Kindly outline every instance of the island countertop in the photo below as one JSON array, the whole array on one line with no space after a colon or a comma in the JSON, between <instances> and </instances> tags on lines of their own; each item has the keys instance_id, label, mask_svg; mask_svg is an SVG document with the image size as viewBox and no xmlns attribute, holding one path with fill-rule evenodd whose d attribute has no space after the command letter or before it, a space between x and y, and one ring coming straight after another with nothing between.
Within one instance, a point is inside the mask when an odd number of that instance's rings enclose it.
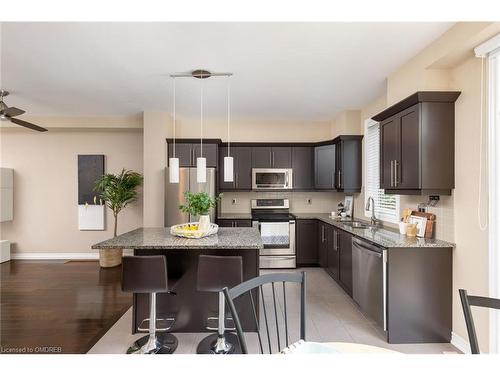
<instances>
[{"instance_id":1,"label":"island countertop","mask_svg":"<svg viewBox=\"0 0 500 375\"><path fill-rule=\"evenodd\" d=\"M155 228L139 228L96 244L92 246L92 249L117 249L121 248L128 249L259 249L263 248L261 237L257 228L232 228L220 227L218 233L214 235L199 239L190 239L177 237L170 234L170 227L157 227Z\"/></svg>"}]
</instances>

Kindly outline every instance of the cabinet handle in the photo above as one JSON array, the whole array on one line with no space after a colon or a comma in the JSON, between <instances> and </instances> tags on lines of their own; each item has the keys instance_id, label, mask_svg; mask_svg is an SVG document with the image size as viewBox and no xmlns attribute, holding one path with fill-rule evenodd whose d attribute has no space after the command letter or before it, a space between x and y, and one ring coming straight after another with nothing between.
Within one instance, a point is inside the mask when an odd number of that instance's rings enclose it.
<instances>
[{"instance_id":1,"label":"cabinet handle","mask_svg":"<svg viewBox=\"0 0 500 375\"><path fill-rule=\"evenodd\" d=\"M325 228L323 224L322 227L322 244L325 240Z\"/></svg>"},{"instance_id":2,"label":"cabinet handle","mask_svg":"<svg viewBox=\"0 0 500 375\"><path fill-rule=\"evenodd\" d=\"M331 185L334 189L336 187L335 180L335 173L333 170L332 175L332 181Z\"/></svg>"},{"instance_id":3,"label":"cabinet handle","mask_svg":"<svg viewBox=\"0 0 500 375\"><path fill-rule=\"evenodd\" d=\"M340 232L337 232L337 251L339 250L340 236Z\"/></svg>"},{"instance_id":4,"label":"cabinet handle","mask_svg":"<svg viewBox=\"0 0 500 375\"><path fill-rule=\"evenodd\" d=\"M394 176L395 174L394 181L394 185L397 186L399 185L399 163L396 159L394 162Z\"/></svg>"},{"instance_id":5,"label":"cabinet handle","mask_svg":"<svg viewBox=\"0 0 500 375\"><path fill-rule=\"evenodd\" d=\"M337 251L337 232L334 232L334 239L333 250L336 251Z\"/></svg>"},{"instance_id":6,"label":"cabinet handle","mask_svg":"<svg viewBox=\"0 0 500 375\"><path fill-rule=\"evenodd\" d=\"M341 178L341 171L339 168L338 173L338 187L340 188L342 187Z\"/></svg>"},{"instance_id":7,"label":"cabinet handle","mask_svg":"<svg viewBox=\"0 0 500 375\"><path fill-rule=\"evenodd\" d=\"M269 154L269 163L272 168L272 151L270 151Z\"/></svg>"},{"instance_id":8,"label":"cabinet handle","mask_svg":"<svg viewBox=\"0 0 500 375\"><path fill-rule=\"evenodd\" d=\"M394 185L394 160L391 160L390 171L390 181L391 179L390 184L392 188Z\"/></svg>"}]
</instances>

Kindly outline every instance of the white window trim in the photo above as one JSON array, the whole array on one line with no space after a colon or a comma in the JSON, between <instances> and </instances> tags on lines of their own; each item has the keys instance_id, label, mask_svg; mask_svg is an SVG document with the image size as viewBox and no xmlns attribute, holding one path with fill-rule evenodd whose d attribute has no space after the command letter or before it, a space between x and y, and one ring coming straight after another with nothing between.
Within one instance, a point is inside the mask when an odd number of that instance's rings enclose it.
<instances>
[{"instance_id":1,"label":"white window trim","mask_svg":"<svg viewBox=\"0 0 500 375\"><path fill-rule=\"evenodd\" d=\"M486 53L487 58L486 62L488 74L488 99L489 97L487 127L488 135L488 176L489 207L488 218L489 226L488 230L489 246L489 272L490 276L489 285L489 293L491 297L500 298L500 239L498 233L498 229L500 225L500 215L498 210L500 206L500 196L498 190L500 187L500 154L497 147L500 140L500 124L497 120L496 113L500 110L497 106L498 100L500 93L500 80L496 69L499 65L490 63L492 58L500 59L500 33L497 37L497 48ZM500 353L500 314L493 309L490 309L490 353ZM490 42L489 47L493 47Z\"/></svg>"},{"instance_id":2,"label":"white window trim","mask_svg":"<svg viewBox=\"0 0 500 375\"><path fill-rule=\"evenodd\" d=\"M370 126L378 124L378 122L370 118L367 118L364 123L364 133L365 135L363 139L364 145L364 163L363 180L365 181L364 190L364 208L366 208L366 204L368 199L367 189L366 188L366 184L368 180L367 175L367 169L366 167L367 163L366 159L367 151L366 153L368 138L367 140L368 129ZM399 219L400 213L400 196L396 194L396 206L395 210L397 214L394 219L383 218L382 221L397 224L401 220ZM365 217L370 218L372 214L370 210L365 209L364 212ZM376 212L377 220L379 218Z\"/></svg>"}]
</instances>

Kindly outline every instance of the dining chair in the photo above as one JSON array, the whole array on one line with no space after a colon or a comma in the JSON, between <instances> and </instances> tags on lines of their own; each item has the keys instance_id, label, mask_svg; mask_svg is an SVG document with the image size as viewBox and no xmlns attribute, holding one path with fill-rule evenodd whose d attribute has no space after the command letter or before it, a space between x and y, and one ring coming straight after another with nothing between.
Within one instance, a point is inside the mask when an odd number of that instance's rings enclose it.
<instances>
[{"instance_id":1,"label":"dining chair","mask_svg":"<svg viewBox=\"0 0 500 375\"><path fill-rule=\"evenodd\" d=\"M291 344L290 335L296 333L298 337L294 342L300 340L306 340L305 307L305 295L306 279L305 272L298 273L274 273L262 275L246 281L230 289L226 287L223 291L235 325L242 354L248 354L249 348L246 335L243 329L239 311L251 311L249 320L251 324L247 324L247 330L256 331L258 340L258 346L261 354L270 354L280 352ZM288 311L288 308L294 306L299 313ZM300 293L300 300L294 297Z\"/></svg>"},{"instance_id":2,"label":"dining chair","mask_svg":"<svg viewBox=\"0 0 500 375\"><path fill-rule=\"evenodd\" d=\"M471 306L485 307L489 308L500 309L500 299L490 298L491 297L474 296L468 295L466 290L462 289L459 289L459 293L461 301L465 319L472 354L480 354L480 352L476 334L474 322L471 310Z\"/></svg>"}]
</instances>

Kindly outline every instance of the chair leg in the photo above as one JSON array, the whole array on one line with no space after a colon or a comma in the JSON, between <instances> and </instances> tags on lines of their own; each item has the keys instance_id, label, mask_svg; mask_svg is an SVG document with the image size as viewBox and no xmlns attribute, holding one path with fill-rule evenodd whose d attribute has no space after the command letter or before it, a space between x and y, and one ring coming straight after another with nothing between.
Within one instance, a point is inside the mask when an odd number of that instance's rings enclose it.
<instances>
[{"instance_id":1,"label":"chair leg","mask_svg":"<svg viewBox=\"0 0 500 375\"><path fill-rule=\"evenodd\" d=\"M177 347L178 341L176 337L169 333L161 332L157 332L156 327L156 293L150 293L150 307L149 334L135 341L131 347L127 350L127 354L172 354Z\"/></svg>"},{"instance_id":2,"label":"chair leg","mask_svg":"<svg viewBox=\"0 0 500 375\"><path fill-rule=\"evenodd\" d=\"M232 354L240 351L235 349L239 348L236 335L226 332L225 327L225 298L223 293L219 292L218 330L217 334L213 334L205 337L199 344L197 348L197 354Z\"/></svg>"}]
</instances>

